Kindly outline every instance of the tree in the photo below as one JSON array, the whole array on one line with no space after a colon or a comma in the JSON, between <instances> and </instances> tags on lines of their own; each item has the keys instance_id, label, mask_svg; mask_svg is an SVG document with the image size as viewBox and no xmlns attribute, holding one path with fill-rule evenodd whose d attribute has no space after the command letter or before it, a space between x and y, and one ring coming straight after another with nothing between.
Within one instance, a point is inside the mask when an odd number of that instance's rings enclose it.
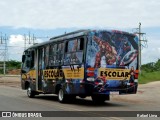
<instances>
[{"instance_id":1,"label":"tree","mask_svg":"<svg viewBox=\"0 0 160 120\"><path fill-rule=\"evenodd\" d=\"M21 62L13 60L9 60L11 61L7 61L6 64L7 68L9 69L13 68L16 69L20 69L21 67Z\"/></svg>"},{"instance_id":2,"label":"tree","mask_svg":"<svg viewBox=\"0 0 160 120\"><path fill-rule=\"evenodd\" d=\"M141 69L147 72L149 72L160 71L160 60L159 58L157 62L153 62L145 64L141 66Z\"/></svg>"}]
</instances>

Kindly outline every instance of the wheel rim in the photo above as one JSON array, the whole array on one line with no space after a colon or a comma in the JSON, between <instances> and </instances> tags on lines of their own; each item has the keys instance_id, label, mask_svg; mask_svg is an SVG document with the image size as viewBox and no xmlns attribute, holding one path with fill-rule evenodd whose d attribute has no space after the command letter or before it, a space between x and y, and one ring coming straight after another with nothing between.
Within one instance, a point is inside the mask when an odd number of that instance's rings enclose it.
<instances>
[{"instance_id":1,"label":"wheel rim","mask_svg":"<svg viewBox=\"0 0 160 120\"><path fill-rule=\"evenodd\" d=\"M30 96L31 96L31 88L29 87L27 91L27 95Z\"/></svg>"},{"instance_id":2,"label":"wheel rim","mask_svg":"<svg viewBox=\"0 0 160 120\"><path fill-rule=\"evenodd\" d=\"M59 94L58 96L60 101L63 101L64 94L62 89L60 89Z\"/></svg>"}]
</instances>

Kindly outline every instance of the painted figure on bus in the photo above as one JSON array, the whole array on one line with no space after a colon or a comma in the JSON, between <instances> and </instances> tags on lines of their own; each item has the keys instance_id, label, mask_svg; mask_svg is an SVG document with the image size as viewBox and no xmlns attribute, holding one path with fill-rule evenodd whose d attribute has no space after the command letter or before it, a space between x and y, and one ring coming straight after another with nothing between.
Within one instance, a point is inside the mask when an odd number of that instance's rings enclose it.
<instances>
[{"instance_id":1,"label":"painted figure on bus","mask_svg":"<svg viewBox=\"0 0 160 120\"><path fill-rule=\"evenodd\" d=\"M96 55L94 67L100 67L101 65L101 59L104 55L106 62L107 65L111 65L116 61L116 57L117 53L115 49L115 47L111 46L108 42L103 40L98 37L94 36L93 39L98 45L100 50L98 50L100 51L96 53Z\"/></svg>"},{"instance_id":2,"label":"painted figure on bus","mask_svg":"<svg viewBox=\"0 0 160 120\"><path fill-rule=\"evenodd\" d=\"M117 53L116 66L120 66L121 63L124 56L130 51L131 51L131 45L128 40L128 38L121 35L117 35L117 37L115 34L113 38L115 39L113 39L115 42L116 49L118 54Z\"/></svg>"},{"instance_id":3,"label":"painted figure on bus","mask_svg":"<svg viewBox=\"0 0 160 120\"><path fill-rule=\"evenodd\" d=\"M130 78L129 83L134 83L134 79L135 71L133 66L132 66L129 73L130 73Z\"/></svg>"},{"instance_id":4,"label":"painted figure on bus","mask_svg":"<svg viewBox=\"0 0 160 120\"><path fill-rule=\"evenodd\" d=\"M129 44L127 40L124 40L123 48L124 52L124 54L125 54L131 50L131 46Z\"/></svg>"}]
</instances>

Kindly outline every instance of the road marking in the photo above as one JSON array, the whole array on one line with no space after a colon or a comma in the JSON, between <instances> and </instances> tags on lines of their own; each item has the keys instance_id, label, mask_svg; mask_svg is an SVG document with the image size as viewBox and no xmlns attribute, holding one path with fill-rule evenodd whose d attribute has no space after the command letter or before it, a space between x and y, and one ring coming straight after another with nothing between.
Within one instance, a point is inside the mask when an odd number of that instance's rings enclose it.
<instances>
[{"instance_id":1,"label":"road marking","mask_svg":"<svg viewBox=\"0 0 160 120\"><path fill-rule=\"evenodd\" d=\"M99 117L107 120L125 120L120 118L114 117L108 117L110 118L106 117Z\"/></svg>"},{"instance_id":2,"label":"road marking","mask_svg":"<svg viewBox=\"0 0 160 120\"><path fill-rule=\"evenodd\" d=\"M125 120L117 117L110 117L114 120Z\"/></svg>"}]
</instances>

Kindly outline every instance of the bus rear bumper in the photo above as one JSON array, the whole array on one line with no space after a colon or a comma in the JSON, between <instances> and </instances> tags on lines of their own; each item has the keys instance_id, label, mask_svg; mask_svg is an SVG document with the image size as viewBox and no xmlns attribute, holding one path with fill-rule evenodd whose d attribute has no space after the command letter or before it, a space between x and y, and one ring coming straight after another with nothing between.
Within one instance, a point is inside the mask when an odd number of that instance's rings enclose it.
<instances>
[{"instance_id":1,"label":"bus rear bumper","mask_svg":"<svg viewBox=\"0 0 160 120\"><path fill-rule=\"evenodd\" d=\"M93 94L106 94L111 95L109 94L115 95L119 95L132 94L136 94L137 92L138 84L134 84L136 85L128 85L127 87L123 88L102 88L94 90Z\"/></svg>"}]
</instances>

